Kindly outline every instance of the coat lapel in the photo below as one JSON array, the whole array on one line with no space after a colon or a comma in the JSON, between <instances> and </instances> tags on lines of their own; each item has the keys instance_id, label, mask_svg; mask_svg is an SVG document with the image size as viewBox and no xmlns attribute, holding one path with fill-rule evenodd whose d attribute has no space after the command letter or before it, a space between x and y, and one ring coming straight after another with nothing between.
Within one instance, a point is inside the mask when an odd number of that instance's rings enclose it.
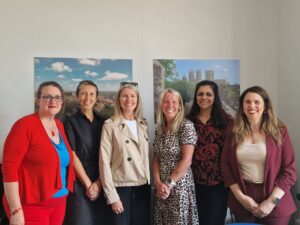
<instances>
[{"instance_id":1,"label":"coat lapel","mask_svg":"<svg viewBox=\"0 0 300 225\"><path fill-rule=\"evenodd\" d=\"M139 145L140 146L145 143L145 139L148 144L148 139L147 126L144 120L137 120L138 137L139 141L138 143Z\"/></svg>"},{"instance_id":2,"label":"coat lapel","mask_svg":"<svg viewBox=\"0 0 300 225\"><path fill-rule=\"evenodd\" d=\"M135 137L132 133L130 129L126 124L125 121L121 120L119 126L121 126L121 133L133 141L137 144L138 142Z\"/></svg>"}]
</instances>

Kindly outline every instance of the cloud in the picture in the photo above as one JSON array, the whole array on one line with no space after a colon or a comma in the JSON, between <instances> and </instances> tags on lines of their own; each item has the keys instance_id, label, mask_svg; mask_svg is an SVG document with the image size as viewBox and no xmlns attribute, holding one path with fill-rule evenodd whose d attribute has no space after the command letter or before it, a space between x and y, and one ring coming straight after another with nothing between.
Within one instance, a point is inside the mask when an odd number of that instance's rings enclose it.
<instances>
[{"instance_id":1,"label":"cloud in the picture","mask_svg":"<svg viewBox=\"0 0 300 225\"><path fill-rule=\"evenodd\" d=\"M64 62L56 62L52 64L51 65L50 70L52 70L56 72L60 72L59 73L67 71L68 72L72 72L72 69L68 66L63 63Z\"/></svg>"},{"instance_id":2,"label":"cloud in the picture","mask_svg":"<svg viewBox=\"0 0 300 225\"><path fill-rule=\"evenodd\" d=\"M79 82L83 80L82 79L76 78L72 78L71 80L75 82Z\"/></svg>"},{"instance_id":3,"label":"cloud in the picture","mask_svg":"<svg viewBox=\"0 0 300 225\"><path fill-rule=\"evenodd\" d=\"M215 68L216 72L217 70L218 72L223 74L228 72L228 69L220 65L216 65Z\"/></svg>"},{"instance_id":4,"label":"cloud in the picture","mask_svg":"<svg viewBox=\"0 0 300 225\"><path fill-rule=\"evenodd\" d=\"M62 74L61 74L57 76L58 78L63 79L67 77Z\"/></svg>"},{"instance_id":5,"label":"cloud in the picture","mask_svg":"<svg viewBox=\"0 0 300 225\"><path fill-rule=\"evenodd\" d=\"M100 82L98 84L98 88L103 91L104 91L118 90L119 89L119 85L121 84L117 83L113 83L107 82L109 83L103 82L102 83L100 79L99 78Z\"/></svg>"},{"instance_id":6,"label":"cloud in the picture","mask_svg":"<svg viewBox=\"0 0 300 225\"><path fill-rule=\"evenodd\" d=\"M85 72L85 74L86 76L95 77L99 74L95 72L92 72L88 70L88 71Z\"/></svg>"},{"instance_id":7,"label":"cloud in the picture","mask_svg":"<svg viewBox=\"0 0 300 225\"><path fill-rule=\"evenodd\" d=\"M80 59L78 60L80 64L94 66L99 65L101 60L99 59L95 59L83 58L85 59Z\"/></svg>"},{"instance_id":8,"label":"cloud in the picture","mask_svg":"<svg viewBox=\"0 0 300 225\"><path fill-rule=\"evenodd\" d=\"M114 72L107 71L106 70L105 75L101 80L118 80L128 78L128 75L126 74Z\"/></svg>"}]
</instances>

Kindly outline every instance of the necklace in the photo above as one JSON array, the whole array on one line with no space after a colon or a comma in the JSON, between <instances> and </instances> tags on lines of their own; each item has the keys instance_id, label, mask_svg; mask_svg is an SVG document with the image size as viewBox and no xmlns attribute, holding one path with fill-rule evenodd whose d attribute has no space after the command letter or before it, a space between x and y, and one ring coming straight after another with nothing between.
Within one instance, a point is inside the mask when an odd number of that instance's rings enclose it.
<instances>
[{"instance_id":1,"label":"necklace","mask_svg":"<svg viewBox=\"0 0 300 225\"><path fill-rule=\"evenodd\" d=\"M55 137L55 132L56 128L53 124L53 126L49 127L46 128L49 133L51 137Z\"/></svg>"},{"instance_id":2,"label":"necklace","mask_svg":"<svg viewBox=\"0 0 300 225\"><path fill-rule=\"evenodd\" d=\"M56 124L54 120L50 119L41 118L41 120L45 130L46 130L46 132L49 136L50 137L55 137L57 129Z\"/></svg>"}]
</instances>

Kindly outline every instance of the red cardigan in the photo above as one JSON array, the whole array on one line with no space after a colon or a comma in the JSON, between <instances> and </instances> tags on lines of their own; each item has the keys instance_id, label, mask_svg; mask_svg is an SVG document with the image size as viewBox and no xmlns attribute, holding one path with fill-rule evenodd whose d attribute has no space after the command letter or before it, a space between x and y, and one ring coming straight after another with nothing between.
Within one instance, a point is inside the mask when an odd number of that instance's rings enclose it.
<instances>
[{"instance_id":1,"label":"red cardigan","mask_svg":"<svg viewBox=\"0 0 300 225\"><path fill-rule=\"evenodd\" d=\"M60 168L59 157L50 139L47 134L37 113L33 113L20 119L14 124L9 133L4 144L2 168L4 182L19 182L19 189L20 199L22 203L34 203L47 200L62 187L60 172ZM63 125L59 120L55 119L56 124L67 147L70 157L70 163L67 175L67 187L71 192L73 189L73 182L75 178L73 167L73 155L67 139L65 133Z\"/></svg>"},{"instance_id":2,"label":"red cardigan","mask_svg":"<svg viewBox=\"0 0 300 225\"><path fill-rule=\"evenodd\" d=\"M278 145L270 136L266 135L266 145L267 151L264 175L264 196L268 197L276 186L282 189L285 193L279 205L274 208L270 215L272 217L277 217L288 216L297 210L290 190L291 186L296 182L296 168L295 155L287 129L283 127L282 132L282 144ZM243 193L247 194L247 190L244 182L241 176L240 170L236 154L237 144L233 143L233 135L228 135L224 147L222 154L221 167L224 178L225 184L227 186L237 183L241 189ZM230 192L228 202L229 207L238 213L240 212L243 207L234 196L232 192Z\"/></svg>"}]
</instances>

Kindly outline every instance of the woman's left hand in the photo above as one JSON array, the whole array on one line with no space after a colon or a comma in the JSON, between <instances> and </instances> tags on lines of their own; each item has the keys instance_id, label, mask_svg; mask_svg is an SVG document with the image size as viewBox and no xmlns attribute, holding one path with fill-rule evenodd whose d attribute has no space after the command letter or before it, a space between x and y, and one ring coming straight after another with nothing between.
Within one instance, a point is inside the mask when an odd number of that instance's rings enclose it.
<instances>
[{"instance_id":1,"label":"woman's left hand","mask_svg":"<svg viewBox=\"0 0 300 225\"><path fill-rule=\"evenodd\" d=\"M271 213L275 206L274 202L270 199L269 198L267 199L260 203L260 204L257 209L253 211L253 215L259 218L262 218L267 216Z\"/></svg>"},{"instance_id":2,"label":"woman's left hand","mask_svg":"<svg viewBox=\"0 0 300 225\"><path fill-rule=\"evenodd\" d=\"M170 194L171 190L165 183L161 182L159 182L156 186L156 196L161 199L164 200L168 198Z\"/></svg>"},{"instance_id":3,"label":"woman's left hand","mask_svg":"<svg viewBox=\"0 0 300 225\"><path fill-rule=\"evenodd\" d=\"M88 189L86 193L87 197L92 201L94 201L99 197L101 190L101 185L99 181L97 179L96 181L92 183L90 187Z\"/></svg>"}]
</instances>

